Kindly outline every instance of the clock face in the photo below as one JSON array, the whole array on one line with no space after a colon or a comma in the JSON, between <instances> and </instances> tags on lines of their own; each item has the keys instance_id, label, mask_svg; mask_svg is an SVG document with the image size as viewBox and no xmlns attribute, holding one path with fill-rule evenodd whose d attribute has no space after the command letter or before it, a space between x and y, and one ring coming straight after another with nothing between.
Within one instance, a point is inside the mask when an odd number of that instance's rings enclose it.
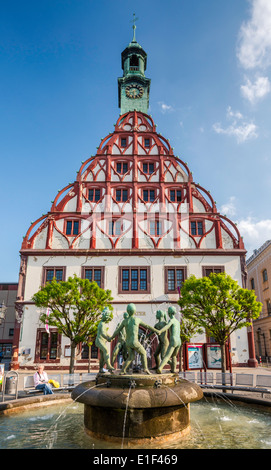
<instances>
[{"instance_id":1,"label":"clock face","mask_svg":"<svg viewBox=\"0 0 271 470\"><path fill-rule=\"evenodd\" d=\"M127 97L133 99L141 98L144 92L144 91L143 87L137 84L131 84L127 86L125 90L126 94Z\"/></svg>"}]
</instances>

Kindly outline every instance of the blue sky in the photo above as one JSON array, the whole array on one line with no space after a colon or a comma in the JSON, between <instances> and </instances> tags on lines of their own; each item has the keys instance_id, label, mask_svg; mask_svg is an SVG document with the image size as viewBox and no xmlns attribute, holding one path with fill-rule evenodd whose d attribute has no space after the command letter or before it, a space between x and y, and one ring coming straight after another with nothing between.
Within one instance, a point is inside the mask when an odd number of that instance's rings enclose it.
<instances>
[{"instance_id":1,"label":"blue sky","mask_svg":"<svg viewBox=\"0 0 271 470\"><path fill-rule=\"evenodd\" d=\"M271 237L270 194L271 180L271 0L139 0L133 3L122 0L24 0L3 0L1 4L0 27L0 135L1 181L0 189L2 222L0 237L1 254L0 263L0 282L16 282L18 278L20 245L30 223L49 210L57 191L76 179L76 172L84 160L95 153L101 139L111 132L119 114L117 87L117 78L122 75L120 54L132 39L132 19L134 11L138 17L136 33L137 39L148 55L146 76L151 78L150 110L159 132L169 139L175 154L188 163L195 180L211 192L222 214L226 214L237 223L249 253Z\"/></svg>"}]
</instances>

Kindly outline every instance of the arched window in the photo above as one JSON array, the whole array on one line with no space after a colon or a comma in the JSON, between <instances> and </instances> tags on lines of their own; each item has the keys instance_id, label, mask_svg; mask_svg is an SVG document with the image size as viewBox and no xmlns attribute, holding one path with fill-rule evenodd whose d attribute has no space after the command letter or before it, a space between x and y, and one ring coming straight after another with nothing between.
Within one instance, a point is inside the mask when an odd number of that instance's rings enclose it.
<instances>
[{"instance_id":1,"label":"arched window","mask_svg":"<svg viewBox=\"0 0 271 470\"><path fill-rule=\"evenodd\" d=\"M138 70L139 68L139 59L137 55L132 55L130 59L130 70Z\"/></svg>"}]
</instances>

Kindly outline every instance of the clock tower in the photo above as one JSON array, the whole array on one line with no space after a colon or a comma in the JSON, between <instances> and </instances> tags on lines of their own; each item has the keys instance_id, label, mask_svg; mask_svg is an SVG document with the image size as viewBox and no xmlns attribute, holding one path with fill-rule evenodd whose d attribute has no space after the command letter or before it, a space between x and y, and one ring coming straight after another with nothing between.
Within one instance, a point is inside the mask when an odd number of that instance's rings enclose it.
<instances>
[{"instance_id":1,"label":"clock tower","mask_svg":"<svg viewBox=\"0 0 271 470\"><path fill-rule=\"evenodd\" d=\"M150 79L145 77L145 73L147 62L147 55L146 53L136 40L135 35L135 23L133 26L134 31L133 35L133 39L122 53L121 56L122 61L123 77L118 78L118 95L120 111L121 115L127 112L136 110L148 114L149 99Z\"/></svg>"}]
</instances>

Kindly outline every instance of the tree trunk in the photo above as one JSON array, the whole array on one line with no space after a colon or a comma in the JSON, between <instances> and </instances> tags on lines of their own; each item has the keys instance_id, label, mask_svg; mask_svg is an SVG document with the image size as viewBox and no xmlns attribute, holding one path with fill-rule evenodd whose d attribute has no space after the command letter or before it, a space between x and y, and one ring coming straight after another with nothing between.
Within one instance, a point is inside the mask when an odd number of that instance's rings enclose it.
<instances>
[{"instance_id":1,"label":"tree trunk","mask_svg":"<svg viewBox=\"0 0 271 470\"><path fill-rule=\"evenodd\" d=\"M226 347L225 343L221 343L223 344L220 344L221 352L221 362L222 380L222 384L225 385L226 385L225 375L226 373ZM223 392L226 393L226 389L223 389Z\"/></svg>"},{"instance_id":2,"label":"tree trunk","mask_svg":"<svg viewBox=\"0 0 271 470\"><path fill-rule=\"evenodd\" d=\"M72 374L74 373L75 360L75 356L76 344L72 343L71 344L71 351L70 364L69 373Z\"/></svg>"},{"instance_id":3,"label":"tree trunk","mask_svg":"<svg viewBox=\"0 0 271 470\"><path fill-rule=\"evenodd\" d=\"M91 346L89 343L88 348L89 346L88 357L88 373L92 372L91 371Z\"/></svg>"}]
</instances>

